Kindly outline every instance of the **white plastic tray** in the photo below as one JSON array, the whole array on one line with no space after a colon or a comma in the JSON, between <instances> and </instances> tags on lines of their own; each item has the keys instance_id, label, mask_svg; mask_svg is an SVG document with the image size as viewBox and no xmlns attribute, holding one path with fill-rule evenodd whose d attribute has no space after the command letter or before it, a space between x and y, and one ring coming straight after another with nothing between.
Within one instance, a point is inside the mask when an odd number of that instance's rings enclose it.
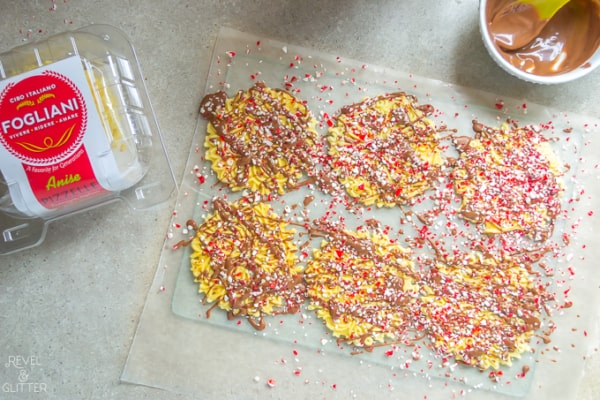
<instances>
[{"instance_id":1,"label":"white plastic tray","mask_svg":"<svg viewBox=\"0 0 600 400\"><path fill-rule=\"evenodd\" d=\"M35 246L43 241L51 222L87 209L122 200L134 210L146 209L167 201L177 186L163 145L159 126L150 102L134 48L123 33L112 26L99 24L57 34L43 41L25 44L0 55L0 80L3 88L27 78L33 80L49 75L73 74L64 80L74 87L72 80L78 77L82 93L88 93L87 109L72 112L69 118L82 114L87 116L73 126L82 127L82 141L68 146L58 145L52 137L61 131L52 124L59 125L59 117L39 121L29 129L33 142L50 140L52 147L87 154L77 160L77 167L68 167L77 157L63 152L55 159L38 156L29 160L13 156L1 146L3 161L0 176L0 256ZM44 192L43 185L37 184L37 192L31 185L33 179L42 183L53 179L62 180L66 176L77 176L51 192ZM53 172L31 173L33 177L27 178L24 171L32 167ZM51 199L47 207L38 202L36 195ZM86 185L102 187L85 194ZM53 92L38 97L38 103L45 96L57 97ZM50 124L48 131L40 130L42 123ZM8 106L2 112L3 119L10 111ZM85 158L90 166L86 169L81 160ZM80 173L85 177L78 183Z\"/></svg>"}]
</instances>

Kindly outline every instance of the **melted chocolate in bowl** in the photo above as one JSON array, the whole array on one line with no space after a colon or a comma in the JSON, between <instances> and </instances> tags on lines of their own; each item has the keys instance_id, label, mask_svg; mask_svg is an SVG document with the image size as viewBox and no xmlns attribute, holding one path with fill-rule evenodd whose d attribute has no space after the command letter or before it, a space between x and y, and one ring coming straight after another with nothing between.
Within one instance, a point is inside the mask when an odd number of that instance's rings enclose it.
<instances>
[{"instance_id":1,"label":"melted chocolate in bowl","mask_svg":"<svg viewBox=\"0 0 600 400\"><path fill-rule=\"evenodd\" d=\"M518 32L511 31L511 27L502 25L502 18L497 18L516 0L490 0L481 2L482 15L485 19L482 23L482 31L485 35L484 40L489 40L488 49L503 60L498 60L507 70L513 67L531 76L552 77L564 77L561 81L572 80L590 71L593 64L589 61L597 52L600 45L600 2L596 0L572 0L554 15L537 37L533 41L513 50L506 49L506 43L513 43ZM530 22L532 27L539 22L539 17L536 12L527 14L538 19ZM553 83L552 79L544 79L543 83ZM570 72L573 77L566 78Z\"/></svg>"}]
</instances>

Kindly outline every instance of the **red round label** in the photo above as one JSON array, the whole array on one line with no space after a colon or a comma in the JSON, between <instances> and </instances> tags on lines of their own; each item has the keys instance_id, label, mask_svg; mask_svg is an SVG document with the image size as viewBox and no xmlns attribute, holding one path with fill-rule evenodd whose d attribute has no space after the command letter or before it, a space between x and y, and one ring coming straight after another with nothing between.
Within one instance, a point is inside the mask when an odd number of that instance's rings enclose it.
<instances>
[{"instance_id":1,"label":"red round label","mask_svg":"<svg viewBox=\"0 0 600 400\"><path fill-rule=\"evenodd\" d=\"M13 155L25 163L31 165L49 165L58 163L73 155L81 145L87 125L87 112L85 102L79 89L68 77L54 71L45 71L41 74L29 77L8 85L0 95L0 143Z\"/></svg>"}]
</instances>

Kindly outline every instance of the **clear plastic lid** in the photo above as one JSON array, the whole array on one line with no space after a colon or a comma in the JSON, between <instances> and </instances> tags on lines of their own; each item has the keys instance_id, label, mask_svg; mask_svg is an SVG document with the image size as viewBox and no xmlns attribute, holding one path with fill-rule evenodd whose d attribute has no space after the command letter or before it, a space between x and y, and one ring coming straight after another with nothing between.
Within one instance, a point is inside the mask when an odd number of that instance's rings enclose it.
<instances>
[{"instance_id":1,"label":"clear plastic lid","mask_svg":"<svg viewBox=\"0 0 600 400\"><path fill-rule=\"evenodd\" d=\"M122 32L108 25L92 25L75 31L61 33L42 42L23 45L0 55L0 254L36 245L43 239L48 221L119 198L125 200L135 209L146 208L166 200L176 186L161 139L158 125L148 97L134 49Z\"/></svg>"}]
</instances>

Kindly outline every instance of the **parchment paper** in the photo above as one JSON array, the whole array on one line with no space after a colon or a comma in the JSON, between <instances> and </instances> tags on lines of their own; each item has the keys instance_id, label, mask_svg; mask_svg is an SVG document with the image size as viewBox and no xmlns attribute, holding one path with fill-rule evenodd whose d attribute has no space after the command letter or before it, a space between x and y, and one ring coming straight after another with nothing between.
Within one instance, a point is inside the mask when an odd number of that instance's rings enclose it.
<instances>
[{"instance_id":1,"label":"parchment paper","mask_svg":"<svg viewBox=\"0 0 600 400\"><path fill-rule=\"evenodd\" d=\"M326 132L326 120L344 105L387 92L404 91L417 96L420 102L435 105L434 122L459 130L460 134L471 135L472 119L496 126L506 119L516 119L521 125L532 123L546 126L545 134L557 139L554 146L561 159L572 167L565 177L566 186L565 205L568 217L557 222L557 241L564 232L577 233L556 263L553 289L559 294L557 301L573 302L573 306L559 310L547 319L557 325L550 344L537 344L535 354L527 354L511 368L503 369L504 374L500 382L492 382L485 373L454 365L441 366L432 355L414 363L410 348L396 349L393 356L387 356L384 349L353 356L348 348L340 348L313 314L305 309L298 315L272 318L264 331L256 332L245 322L229 321L216 309L208 320L189 271L189 250L172 248L180 240L190 238L185 222L191 218L201 221L213 196L220 195L232 200L240 196L218 185L202 157L206 121L199 118L179 196L154 280L147 299L122 377L123 382L157 387L176 392L196 394L200 398L242 399L251 398L398 398L446 399L464 395L479 399L499 399L512 397L573 399L582 376L585 359L598 350L600 339L598 320L600 302L599 277L594 265L600 254L596 225L600 208L598 188L600 144L598 138L599 120L549 109L520 100L501 98L491 94L347 59L341 55L327 54L223 28L215 46L205 93L224 90L230 95L261 80L271 87L286 88L306 102L323 124L319 132ZM276 206L300 204L306 193L299 191L285 196ZM374 210L380 220L398 221L398 210ZM310 211L312 219L321 212L318 200ZM517 376L525 364L533 367L524 378ZM348 223L360 223L361 216L347 215Z\"/></svg>"}]
</instances>

